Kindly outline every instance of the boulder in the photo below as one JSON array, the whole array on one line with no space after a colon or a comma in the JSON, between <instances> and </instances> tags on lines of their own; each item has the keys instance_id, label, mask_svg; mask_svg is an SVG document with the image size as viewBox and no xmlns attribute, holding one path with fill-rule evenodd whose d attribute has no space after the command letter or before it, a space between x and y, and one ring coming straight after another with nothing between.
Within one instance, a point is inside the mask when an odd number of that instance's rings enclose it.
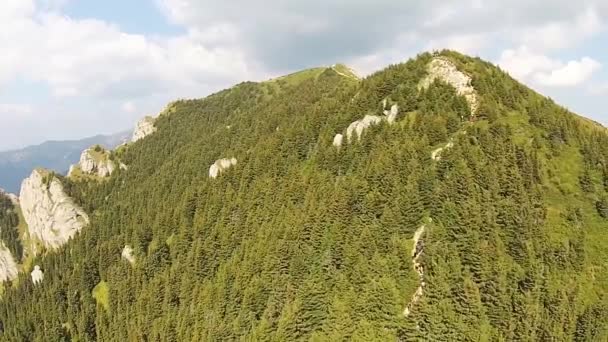
<instances>
[{"instance_id":1,"label":"boulder","mask_svg":"<svg viewBox=\"0 0 608 342\"><path fill-rule=\"evenodd\" d=\"M231 167L236 165L237 163L237 159L233 157L229 159L225 158L217 160L215 163L210 166L209 173L209 177L214 179L218 177L218 175Z\"/></svg>"},{"instance_id":2,"label":"boulder","mask_svg":"<svg viewBox=\"0 0 608 342\"><path fill-rule=\"evenodd\" d=\"M31 273L31 276L33 284L36 285L43 281L43 277L44 279L44 274L41 269L39 265L36 265Z\"/></svg>"}]
</instances>

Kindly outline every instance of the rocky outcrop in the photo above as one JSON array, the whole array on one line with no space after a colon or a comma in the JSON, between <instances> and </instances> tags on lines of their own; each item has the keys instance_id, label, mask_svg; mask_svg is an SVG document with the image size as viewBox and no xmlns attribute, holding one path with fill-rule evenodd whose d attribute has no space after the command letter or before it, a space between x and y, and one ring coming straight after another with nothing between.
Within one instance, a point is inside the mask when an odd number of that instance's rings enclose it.
<instances>
[{"instance_id":1,"label":"rocky outcrop","mask_svg":"<svg viewBox=\"0 0 608 342\"><path fill-rule=\"evenodd\" d=\"M349 125L346 132L347 140L350 144L355 133L359 140L360 139L364 131L371 126L378 124L382 121L382 117L373 115L367 115L362 119L355 121Z\"/></svg>"},{"instance_id":2,"label":"rocky outcrop","mask_svg":"<svg viewBox=\"0 0 608 342\"><path fill-rule=\"evenodd\" d=\"M424 280L424 270L422 265L419 260L423 251L424 244L422 238L426 230L426 225L424 224L417 229L412 240L413 240L413 246L411 251L411 255L414 269L418 275L420 280L419 286L417 288L410 301L407 305L404 311L404 316L408 316L411 314L412 308L416 303L418 303L422 296L424 291L424 288L426 284Z\"/></svg>"},{"instance_id":3,"label":"rocky outcrop","mask_svg":"<svg viewBox=\"0 0 608 342\"><path fill-rule=\"evenodd\" d=\"M338 148L341 147L343 140L344 136L341 134L336 134L333 140L333 146L338 147Z\"/></svg>"},{"instance_id":4,"label":"rocky outcrop","mask_svg":"<svg viewBox=\"0 0 608 342\"><path fill-rule=\"evenodd\" d=\"M19 198L23 215L27 224L30 237L37 238L46 248L55 249L64 244L85 226L89 223L88 215L65 193L61 182L50 173L44 170L34 170L30 176L23 181Z\"/></svg>"},{"instance_id":5,"label":"rocky outcrop","mask_svg":"<svg viewBox=\"0 0 608 342\"><path fill-rule=\"evenodd\" d=\"M115 162L110 159L110 152L98 146L83 151L78 164L71 166L67 177L74 177L78 170L85 174L92 175L104 178L109 176L116 170L117 166Z\"/></svg>"},{"instance_id":6,"label":"rocky outcrop","mask_svg":"<svg viewBox=\"0 0 608 342\"><path fill-rule=\"evenodd\" d=\"M367 128L385 121L392 125L395 121L399 113L399 106L396 104L391 105L390 109L387 108L388 104L388 99L384 99L382 102L383 112L384 116L370 115L365 115L362 119L352 122L348 127L346 131L346 135L348 143L352 142L352 137L356 134L357 138L360 139L363 133ZM337 145L337 141L339 138L341 146L342 141L342 134L337 134L334 139L334 146L340 147Z\"/></svg>"},{"instance_id":7,"label":"rocky outcrop","mask_svg":"<svg viewBox=\"0 0 608 342\"><path fill-rule=\"evenodd\" d=\"M44 278L44 274L41 269L39 265L36 265L31 273L31 276L33 284L36 285L40 283Z\"/></svg>"},{"instance_id":8,"label":"rocky outcrop","mask_svg":"<svg viewBox=\"0 0 608 342\"><path fill-rule=\"evenodd\" d=\"M433 161L437 161L441 160L441 154L442 154L444 150L454 147L454 143L453 141L449 141L444 147L441 147L436 149L432 151L431 156L431 157Z\"/></svg>"},{"instance_id":9,"label":"rocky outcrop","mask_svg":"<svg viewBox=\"0 0 608 342\"><path fill-rule=\"evenodd\" d=\"M130 264L134 264L135 263L135 259L134 252L131 246L129 245L125 245L122 251L121 256L124 260L128 261Z\"/></svg>"},{"instance_id":10,"label":"rocky outcrop","mask_svg":"<svg viewBox=\"0 0 608 342\"><path fill-rule=\"evenodd\" d=\"M236 165L237 163L237 159L233 157L233 158L228 159L226 158L217 160L215 163L210 166L209 173L209 177L214 179L218 177L218 175L231 167Z\"/></svg>"},{"instance_id":11,"label":"rocky outcrop","mask_svg":"<svg viewBox=\"0 0 608 342\"><path fill-rule=\"evenodd\" d=\"M151 116L147 116L138 121L134 130L132 138L132 142L138 141L155 132L158 129L154 126L156 119Z\"/></svg>"},{"instance_id":12,"label":"rocky outcrop","mask_svg":"<svg viewBox=\"0 0 608 342\"><path fill-rule=\"evenodd\" d=\"M471 84L472 80L470 76L458 70L456 66L448 59L444 57L434 57L428 65L427 68L428 74L421 82L419 87L426 90L434 81L438 79L454 87L458 94L465 97L469 105L472 115L476 115L479 105L479 101L477 92Z\"/></svg>"},{"instance_id":13,"label":"rocky outcrop","mask_svg":"<svg viewBox=\"0 0 608 342\"><path fill-rule=\"evenodd\" d=\"M335 64L331 66L331 69L341 76L353 79L354 80L358 81L361 79L360 78L354 70L343 64Z\"/></svg>"},{"instance_id":14,"label":"rocky outcrop","mask_svg":"<svg viewBox=\"0 0 608 342\"><path fill-rule=\"evenodd\" d=\"M390 124L394 123L396 119L399 112L399 107L397 104L393 104L390 109L391 110L384 109L384 111L383 112L386 117L388 123Z\"/></svg>"},{"instance_id":15,"label":"rocky outcrop","mask_svg":"<svg viewBox=\"0 0 608 342\"><path fill-rule=\"evenodd\" d=\"M5 246L4 242L0 242L0 282L4 282L8 280L12 280L16 278L18 274L18 267L16 262L12 254L9 249Z\"/></svg>"}]
</instances>

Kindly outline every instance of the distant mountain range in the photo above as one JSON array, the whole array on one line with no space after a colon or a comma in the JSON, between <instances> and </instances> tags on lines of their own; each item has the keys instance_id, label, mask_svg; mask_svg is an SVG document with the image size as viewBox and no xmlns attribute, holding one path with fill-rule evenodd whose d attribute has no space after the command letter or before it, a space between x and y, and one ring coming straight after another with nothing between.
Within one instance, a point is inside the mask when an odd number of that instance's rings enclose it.
<instances>
[{"instance_id":1,"label":"distant mountain range","mask_svg":"<svg viewBox=\"0 0 608 342\"><path fill-rule=\"evenodd\" d=\"M26 147L22 149L0 152L0 187L12 193L18 193L22 180L28 176L34 168L41 167L53 170L64 174L68 169L70 165L78 161L81 153L85 149L91 146L98 144L108 148L113 148L128 140L131 134L130 130L111 135L99 135L79 140L59 141L49 141L38 145Z\"/></svg>"}]
</instances>

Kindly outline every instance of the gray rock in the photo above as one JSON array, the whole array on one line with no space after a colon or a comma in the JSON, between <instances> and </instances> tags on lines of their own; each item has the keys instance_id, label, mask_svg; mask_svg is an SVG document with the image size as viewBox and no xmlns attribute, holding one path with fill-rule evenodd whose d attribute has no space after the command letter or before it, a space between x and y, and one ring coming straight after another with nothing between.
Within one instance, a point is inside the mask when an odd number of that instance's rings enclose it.
<instances>
[{"instance_id":1,"label":"gray rock","mask_svg":"<svg viewBox=\"0 0 608 342\"><path fill-rule=\"evenodd\" d=\"M89 223L88 215L65 193L61 182L46 170L34 170L30 176L23 181L19 198L23 215L27 224L30 237L34 237L41 241L47 248L56 249L64 244L85 226Z\"/></svg>"},{"instance_id":2,"label":"gray rock","mask_svg":"<svg viewBox=\"0 0 608 342\"><path fill-rule=\"evenodd\" d=\"M36 285L43 281L43 277L44 279L44 274L41 269L39 265L36 265L31 273L31 276L33 284Z\"/></svg>"},{"instance_id":3,"label":"gray rock","mask_svg":"<svg viewBox=\"0 0 608 342\"><path fill-rule=\"evenodd\" d=\"M9 280L13 280L17 277L18 273L18 267L16 262L12 254L2 241L0 241L0 283Z\"/></svg>"},{"instance_id":4,"label":"gray rock","mask_svg":"<svg viewBox=\"0 0 608 342\"><path fill-rule=\"evenodd\" d=\"M333 146L338 147L338 148L341 147L343 140L344 136L341 134L336 134L333 140Z\"/></svg>"},{"instance_id":5,"label":"gray rock","mask_svg":"<svg viewBox=\"0 0 608 342\"><path fill-rule=\"evenodd\" d=\"M218 177L218 175L231 167L236 165L237 163L237 159L233 157L233 158L228 159L226 158L217 160L215 163L210 166L209 173L209 177L214 179Z\"/></svg>"},{"instance_id":6,"label":"gray rock","mask_svg":"<svg viewBox=\"0 0 608 342\"><path fill-rule=\"evenodd\" d=\"M456 66L448 59L444 57L434 57L427 67L428 75L423 79L419 85L419 88L424 89L428 88L436 79L438 79L454 87L458 94L465 97L469 105L472 114L476 116L479 105L479 102L477 92L474 88L471 83L472 80L470 76L458 70Z\"/></svg>"},{"instance_id":7,"label":"gray rock","mask_svg":"<svg viewBox=\"0 0 608 342\"><path fill-rule=\"evenodd\" d=\"M68 173L68 177L72 177L75 173L77 169L86 174L93 175L104 178L110 176L116 169L116 165L110 158L110 153L106 150L99 147L97 152L95 146L82 152L79 163L70 167L70 171Z\"/></svg>"},{"instance_id":8,"label":"gray rock","mask_svg":"<svg viewBox=\"0 0 608 342\"><path fill-rule=\"evenodd\" d=\"M363 131L373 125L379 124L383 119L382 117L373 115L367 115L362 119L358 120L350 124L346 131L347 141L350 143L354 134L356 134L358 139L360 139L363 133Z\"/></svg>"},{"instance_id":9,"label":"gray rock","mask_svg":"<svg viewBox=\"0 0 608 342\"><path fill-rule=\"evenodd\" d=\"M146 116L139 121L136 125L135 129L133 133L132 142L138 141L155 132L157 129L154 125L156 119L151 116Z\"/></svg>"},{"instance_id":10,"label":"gray rock","mask_svg":"<svg viewBox=\"0 0 608 342\"><path fill-rule=\"evenodd\" d=\"M123 259L127 260L130 264L134 264L135 263L135 259L134 252L131 246L129 245L125 245L122 251L121 256Z\"/></svg>"}]
</instances>

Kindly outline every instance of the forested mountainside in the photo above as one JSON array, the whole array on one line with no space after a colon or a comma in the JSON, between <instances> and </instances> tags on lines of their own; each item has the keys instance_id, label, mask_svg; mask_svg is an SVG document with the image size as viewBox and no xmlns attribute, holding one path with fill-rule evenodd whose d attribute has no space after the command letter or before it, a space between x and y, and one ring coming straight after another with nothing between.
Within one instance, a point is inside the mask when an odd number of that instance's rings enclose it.
<instances>
[{"instance_id":1,"label":"forested mountainside","mask_svg":"<svg viewBox=\"0 0 608 342\"><path fill-rule=\"evenodd\" d=\"M0 308L1 339L8 341L450 341L607 341L608 331L608 136L605 128L573 114L522 85L491 64L450 51L423 55L360 80L343 66L307 70L263 83L244 83L199 100L178 101L154 121L155 132L111 154L127 166L102 179L53 176L90 216L90 224L60 249L39 252L28 265L39 265L45 277L35 285L27 272L6 284ZM2 235L10 247L15 237Z\"/></svg>"},{"instance_id":2,"label":"forested mountainside","mask_svg":"<svg viewBox=\"0 0 608 342\"><path fill-rule=\"evenodd\" d=\"M126 141L131 132L122 132L112 135L100 135L80 140L68 141L49 141L39 145L31 146L18 150L0 152L0 187L10 192L18 192L22 180L26 178L34 168L39 167L48 168L60 173L66 173L69 166L77 161L81 153L84 149L96 144L99 144L108 148L113 148Z\"/></svg>"}]
</instances>

